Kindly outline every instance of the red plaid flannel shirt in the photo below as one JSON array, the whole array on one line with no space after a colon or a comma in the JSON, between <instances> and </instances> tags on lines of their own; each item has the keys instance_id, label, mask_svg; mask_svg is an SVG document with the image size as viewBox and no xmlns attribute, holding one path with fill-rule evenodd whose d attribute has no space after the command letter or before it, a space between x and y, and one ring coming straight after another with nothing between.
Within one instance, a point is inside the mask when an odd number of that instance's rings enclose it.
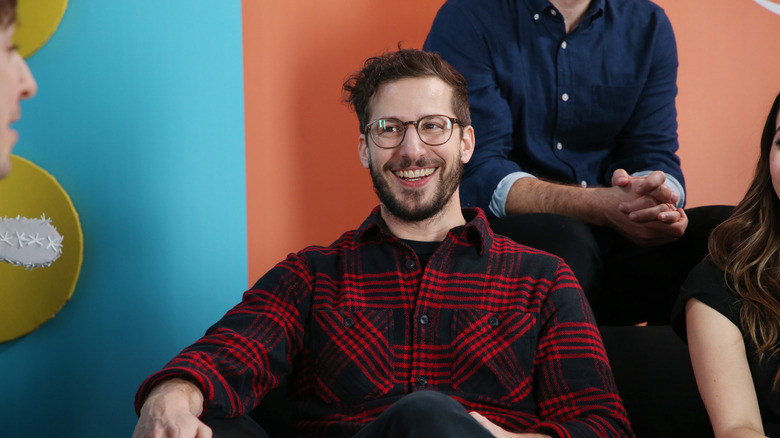
<instances>
[{"instance_id":1,"label":"red plaid flannel shirt","mask_svg":"<svg viewBox=\"0 0 780 438\"><path fill-rule=\"evenodd\" d=\"M414 251L390 233L376 208L359 229L348 232L329 247L310 247L289 256L260 279L241 301L202 337L141 385L136 398L137 411L150 389L164 378L179 376L193 380L205 394L204 415L233 417L249 412L283 377L289 379L297 435L309 437L340 437L352 435L403 395L420 390L439 390L511 431L541 431L559 437L604 437L633 436L592 315L573 273L560 259L492 233L481 210L463 210L470 223L453 228L422 270Z\"/></svg>"}]
</instances>

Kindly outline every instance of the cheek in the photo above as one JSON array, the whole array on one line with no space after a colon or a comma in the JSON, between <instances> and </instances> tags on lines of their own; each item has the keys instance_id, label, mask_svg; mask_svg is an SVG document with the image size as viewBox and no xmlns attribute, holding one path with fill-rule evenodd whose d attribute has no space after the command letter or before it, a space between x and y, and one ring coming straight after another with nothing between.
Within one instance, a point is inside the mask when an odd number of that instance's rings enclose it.
<instances>
[{"instance_id":1,"label":"cheek","mask_svg":"<svg viewBox=\"0 0 780 438\"><path fill-rule=\"evenodd\" d=\"M769 161L769 168L773 186L778 197L780 197L780 151L776 145L770 152Z\"/></svg>"}]
</instances>

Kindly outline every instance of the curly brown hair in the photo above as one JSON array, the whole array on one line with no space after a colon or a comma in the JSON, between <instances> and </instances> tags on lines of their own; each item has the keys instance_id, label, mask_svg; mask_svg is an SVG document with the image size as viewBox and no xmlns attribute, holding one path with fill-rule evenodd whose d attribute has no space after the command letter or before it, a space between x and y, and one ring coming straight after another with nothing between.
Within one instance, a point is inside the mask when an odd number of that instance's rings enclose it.
<instances>
[{"instance_id":1,"label":"curly brown hair","mask_svg":"<svg viewBox=\"0 0 780 438\"><path fill-rule=\"evenodd\" d=\"M777 355L780 350L780 200L774 188L770 172L769 158L777 128L777 119L780 108L780 94L778 94L767 118L763 131L760 144L761 150L754 177L745 196L738 204L729 218L713 230L709 240L710 255L715 264L725 272L727 281L738 297L740 306L740 316L743 332L755 345L760 359ZM775 376L773 385L776 390L780 386L780 369Z\"/></svg>"},{"instance_id":2,"label":"curly brown hair","mask_svg":"<svg viewBox=\"0 0 780 438\"><path fill-rule=\"evenodd\" d=\"M467 85L464 77L437 54L415 49L404 49L399 46L398 51L383 54L366 60L362 69L349 77L343 85L344 99L351 106L358 116L361 132L369 121L369 102L383 84L405 78L430 77L437 77L452 87L453 91L453 107L456 117L466 126L471 125Z\"/></svg>"}]
</instances>

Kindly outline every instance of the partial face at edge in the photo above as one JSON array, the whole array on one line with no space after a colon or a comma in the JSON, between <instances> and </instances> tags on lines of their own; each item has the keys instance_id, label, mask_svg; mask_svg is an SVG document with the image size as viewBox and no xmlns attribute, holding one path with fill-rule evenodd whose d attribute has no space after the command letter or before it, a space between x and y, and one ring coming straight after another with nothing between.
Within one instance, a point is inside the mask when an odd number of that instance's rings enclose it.
<instances>
[{"instance_id":1,"label":"partial face at edge","mask_svg":"<svg viewBox=\"0 0 780 438\"><path fill-rule=\"evenodd\" d=\"M780 111L776 120L775 129L775 133L769 155L769 165L772 182L776 195L780 198Z\"/></svg>"},{"instance_id":2,"label":"partial face at edge","mask_svg":"<svg viewBox=\"0 0 780 438\"><path fill-rule=\"evenodd\" d=\"M31 97L37 92L37 86L29 69L26 62L16 50L12 41L14 26L10 25L0 30L0 178L4 177L11 171L10 155L19 135L9 126L21 117L20 101Z\"/></svg>"}]
</instances>

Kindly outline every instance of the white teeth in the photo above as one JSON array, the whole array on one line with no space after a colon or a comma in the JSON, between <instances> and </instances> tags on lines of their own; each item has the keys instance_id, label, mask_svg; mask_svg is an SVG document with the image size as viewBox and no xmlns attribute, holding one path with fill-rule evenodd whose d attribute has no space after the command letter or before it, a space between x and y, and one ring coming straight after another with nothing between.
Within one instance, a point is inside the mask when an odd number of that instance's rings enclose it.
<instances>
[{"instance_id":1,"label":"white teeth","mask_svg":"<svg viewBox=\"0 0 780 438\"><path fill-rule=\"evenodd\" d=\"M406 170L395 172L398 177L406 179L413 179L426 177L435 172L435 168L428 168L424 169Z\"/></svg>"}]
</instances>

